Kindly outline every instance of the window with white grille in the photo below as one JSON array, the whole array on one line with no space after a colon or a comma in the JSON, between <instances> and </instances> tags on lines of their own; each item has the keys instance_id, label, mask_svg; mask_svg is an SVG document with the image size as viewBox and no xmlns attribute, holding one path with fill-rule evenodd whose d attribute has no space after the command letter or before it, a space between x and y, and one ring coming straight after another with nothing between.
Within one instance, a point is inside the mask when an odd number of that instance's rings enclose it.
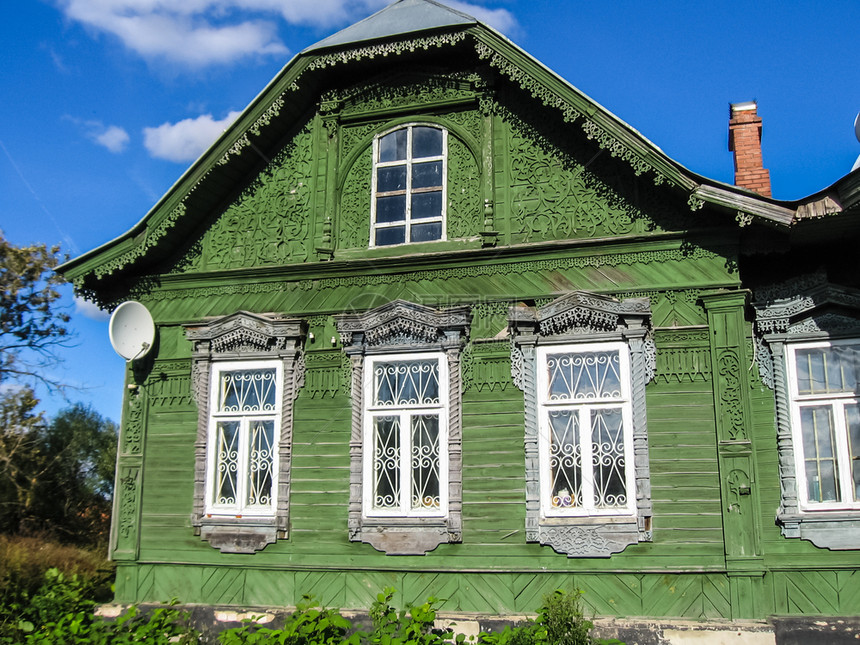
<instances>
[{"instance_id":1,"label":"window with white grille","mask_svg":"<svg viewBox=\"0 0 860 645\"><path fill-rule=\"evenodd\" d=\"M801 508L812 510L860 509L860 391L860 340L840 340L791 344L787 345L788 373L796 467Z\"/></svg>"},{"instance_id":2,"label":"window with white grille","mask_svg":"<svg viewBox=\"0 0 860 645\"><path fill-rule=\"evenodd\" d=\"M281 413L282 369L279 362L218 363L213 365L210 396L211 408L209 453L209 476L207 480L207 513L241 516L274 514L277 483L278 445Z\"/></svg>"},{"instance_id":3,"label":"window with white grille","mask_svg":"<svg viewBox=\"0 0 860 645\"><path fill-rule=\"evenodd\" d=\"M576 345L546 346L538 349L539 450L541 474L541 510L545 517L579 515L630 515L635 514L629 348L624 342Z\"/></svg>"},{"instance_id":4,"label":"window with white grille","mask_svg":"<svg viewBox=\"0 0 860 645\"><path fill-rule=\"evenodd\" d=\"M448 377L447 362L441 353L427 354L392 355L368 357L365 364L364 501L364 514L368 517L398 516L403 517L444 516L447 512L447 425Z\"/></svg>"}]
</instances>

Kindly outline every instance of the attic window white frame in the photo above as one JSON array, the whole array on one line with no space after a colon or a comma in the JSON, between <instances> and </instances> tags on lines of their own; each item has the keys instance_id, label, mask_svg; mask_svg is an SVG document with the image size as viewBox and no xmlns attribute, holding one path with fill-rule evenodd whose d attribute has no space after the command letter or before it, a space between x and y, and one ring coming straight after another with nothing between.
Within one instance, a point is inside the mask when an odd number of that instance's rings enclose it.
<instances>
[{"instance_id":1,"label":"attic window white frame","mask_svg":"<svg viewBox=\"0 0 860 645\"><path fill-rule=\"evenodd\" d=\"M412 226L438 223L441 229L439 237L417 242L446 240L447 196L448 129L436 124L417 122L394 127L380 133L374 137L372 148L373 160L372 169L371 222L369 244L371 248L417 243L412 237ZM413 136L415 128L430 128L440 131L442 138L442 154L423 157L413 157ZM389 161L380 161L380 141L387 136L400 131L407 131L406 158ZM441 191L441 203L440 214L434 217L420 218L412 218L413 196ZM404 219L382 222L377 222L377 206L379 198L396 197L401 195L405 196L405 208ZM413 188L413 167L418 164L436 162L441 162L441 185ZM379 169L394 168L405 166L406 184L405 188L382 192L378 191ZM377 244L377 235L380 231L396 229L400 227L404 228L404 241L391 244Z\"/></svg>"}]
</instances>

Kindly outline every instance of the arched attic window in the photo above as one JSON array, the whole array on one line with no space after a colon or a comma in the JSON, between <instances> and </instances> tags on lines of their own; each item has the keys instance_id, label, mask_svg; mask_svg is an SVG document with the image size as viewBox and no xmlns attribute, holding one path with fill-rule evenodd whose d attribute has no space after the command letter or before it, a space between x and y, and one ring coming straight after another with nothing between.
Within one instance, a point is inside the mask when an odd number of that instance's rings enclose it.
<instances>
[{"instance_id":1,"label":"arched attic window","mask_svg":"<svg viewBox=\"0 0 860 645\"><path fill-rule=\"evenodd\" d=\"M373 165L370 246L375 247L446 239L447 145L447 130L438 126L426 124L410 124L378 135L373 142Z\"/></svg>"}]
</instances>

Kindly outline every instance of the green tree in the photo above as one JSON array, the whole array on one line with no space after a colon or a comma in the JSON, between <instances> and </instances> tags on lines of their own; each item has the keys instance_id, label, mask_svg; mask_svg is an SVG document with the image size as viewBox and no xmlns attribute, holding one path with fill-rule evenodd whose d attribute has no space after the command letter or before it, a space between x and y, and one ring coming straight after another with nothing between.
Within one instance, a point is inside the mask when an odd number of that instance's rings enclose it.
<instances>
[{"instance_id":1,"label":"green tree","mask_svg":"<svg viewBox=\"0 0 860 645\"><path fill-rule=\"evenodd\" d=\"M0 430L0 524L9 532L25 534L44 534L66 542L89 543L103 542L107 539L116 449L117 426L87 406L79 403L64 409L48 424L32 411L38 402L27 388L5 390L0 396L0 412L4 426Z\"/></svg>"},{"instance_id":2,"label":"green tree","mask_svg":"<svg viewBox=\"0 0 860 645\"><path fill-rule=\"evenodd\" d=\"M29 383L40 382L54 390L62 385L46 375L45 368L57 362L56 348L65 344L69 337L68 327L69 317L59 306L60 293L58 288L65 280L53 270L62 260L58 245L50 248L43 244L18 247L10 243L0 230L0 324L0 384L11 381Z\"/></svg>"},{"instance_id":3,"label":"green tree","mask_svg":"<svg viewBox=\"0 0 860 645\"><path fill-rule=\"evenodd\" d=\"M25 518L31 514L36 498L36 483L47 468L41 450L41 430L45 427L42 413L36 413L35 409L39 402L30 388L4 386L0 393L0 526L6 532L16 533L22 530Z\"/></svg>"}]
</instances>

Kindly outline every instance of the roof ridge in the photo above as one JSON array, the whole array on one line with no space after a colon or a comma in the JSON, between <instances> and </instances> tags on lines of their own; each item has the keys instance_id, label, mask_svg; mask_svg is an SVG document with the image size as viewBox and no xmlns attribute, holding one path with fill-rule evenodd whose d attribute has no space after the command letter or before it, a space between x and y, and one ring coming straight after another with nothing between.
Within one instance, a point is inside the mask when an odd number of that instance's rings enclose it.
<instances>
[{"instance_id":1,"label":"roof ridge","mask_svg":"<svg viewBox=\"0 0 860 645\"><path fill-rule=\"evenodd\" d=\"M305 54L328 48L348 46L367 41L383 39L440 28L482 24L478 19L435 0L396 0L384 8L304 49L301 53Z\"/></svg>"}]
</instances>

